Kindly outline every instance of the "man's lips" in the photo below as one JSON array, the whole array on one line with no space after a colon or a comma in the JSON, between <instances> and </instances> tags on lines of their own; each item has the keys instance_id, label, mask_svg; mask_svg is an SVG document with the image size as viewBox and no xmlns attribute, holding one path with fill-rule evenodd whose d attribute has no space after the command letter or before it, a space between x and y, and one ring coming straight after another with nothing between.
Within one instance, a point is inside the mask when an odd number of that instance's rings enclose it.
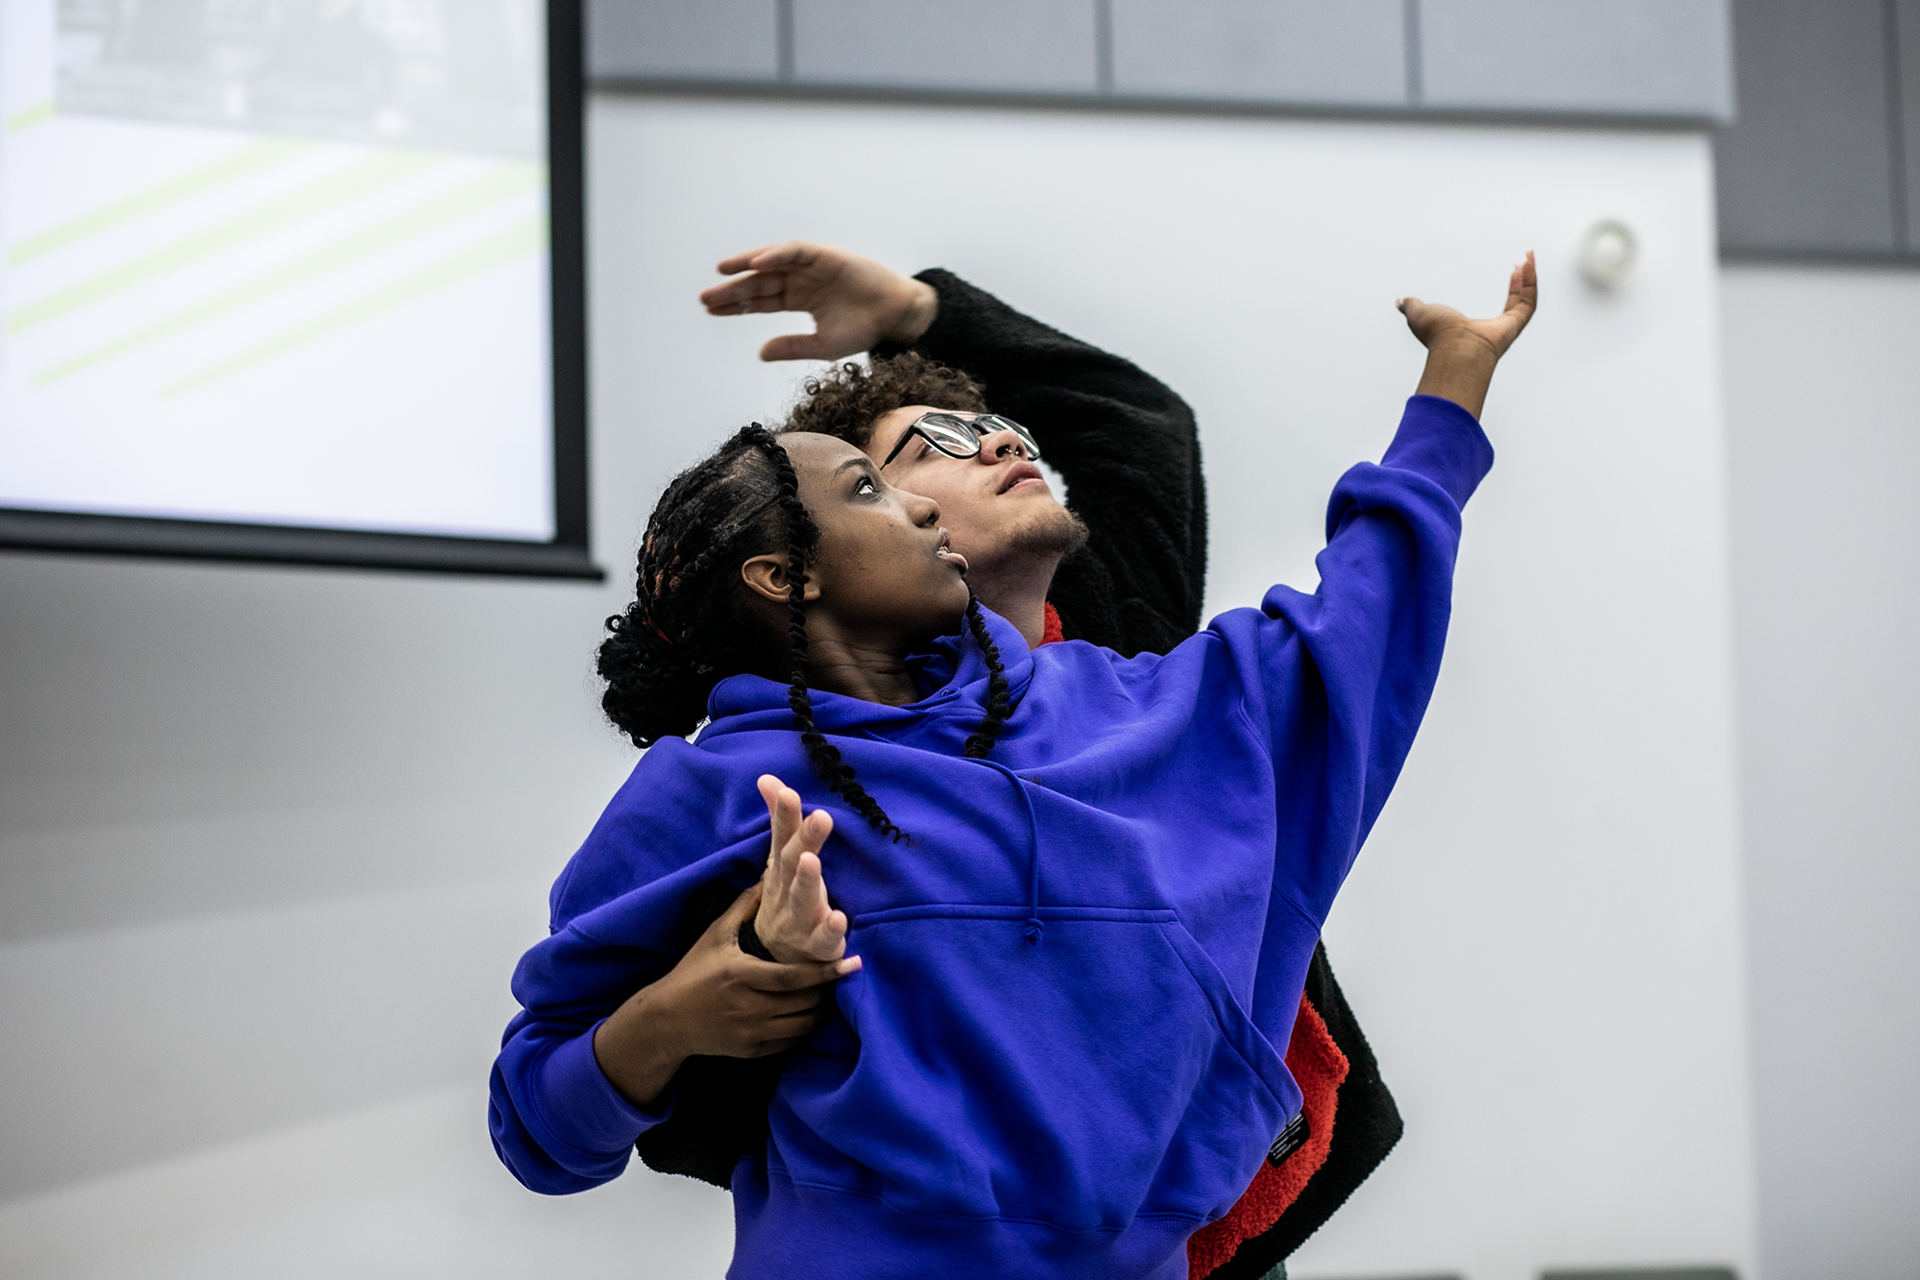
<instances>
[{"instance_id":1,"label":"man's lips","mask_svg":"<svg viewBox=\"0 0 1920 1280\"><path fill-rule=\"evenodd\" d=\"M968 571L969 566L964 556L952 551L950 545L950 536L943 527L940 531L935 555L952 563L964 574Z\"/></svg>"},{"instance_id":2,"label":"man's lips","mask_svg":"<svg viewBox=\"0 0 1920 1280\"><path fill-rule=\"evenodd\" d=\"M1009 469L995 493L1005 493L1025 481L1036 480L1044 484L1044 477L1035 464L1024 461L1016 461Z\"/></svg>"}]
</instances>

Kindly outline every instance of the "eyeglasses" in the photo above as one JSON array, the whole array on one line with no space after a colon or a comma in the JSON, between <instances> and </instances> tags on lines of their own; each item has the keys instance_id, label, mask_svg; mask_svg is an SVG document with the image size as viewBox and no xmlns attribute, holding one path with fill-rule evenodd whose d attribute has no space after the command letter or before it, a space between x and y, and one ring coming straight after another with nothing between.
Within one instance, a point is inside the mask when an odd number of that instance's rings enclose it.
<instances>
[{"instance_id":1,"label":"eyeglasses","mask_svg":"<svg viewBox=\"0 0 1920 1280\"><path fill-rule=\"evenodd\" d=\"M982 437L1001 430L1011 431L1020 443L1026 459L1037 460L1040 456L1039 446L1028 429L1009 419L995 414L980 414L970 418L947 412L937 411L923 414L909 426L880 465L882 468L891 463L914 437L918 436L937 452L954 459L970 459L980 455Z\"/></svg>"}]
</instances>

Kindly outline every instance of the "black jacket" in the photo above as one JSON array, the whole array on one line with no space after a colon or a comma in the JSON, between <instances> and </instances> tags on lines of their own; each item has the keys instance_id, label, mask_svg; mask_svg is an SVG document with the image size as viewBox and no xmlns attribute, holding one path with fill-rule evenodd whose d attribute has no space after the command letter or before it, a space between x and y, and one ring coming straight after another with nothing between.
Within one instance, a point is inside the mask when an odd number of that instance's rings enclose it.
<instances>
[{"instance_id":1,"label":"black jacket","mask_svg":"<svg viewBox=\"0 0 1920 1280\"><path fill-rule=\"evenodd\" d=\"M1206 503L1195 416L1178 394L1136 366L1031 319L944 270L919 273L940 297L935 321L911 349L970 374L983 385L990 407L1033 431L1045 461L1066 480L1069 504L1089 527L1089 544L1061 564L1049 593L1065 634L1126 653L1165 652L1199 629L1206 564ZM1320 947L1310 966L1305 992L1350 1064L1336 1101L1337 1120L1327 1161L1269 1232L1243 1242L1232 1259L1211 1273L1220 1280L1248 1280L1263 1275L1317 1229L1377 1166L1401 1135L1401 1120L1369 1049ZM765 1145L765 1110L784 1059L692 1058L674 1076L675 1108L669 1119L641 1136L636 1149L649 1166L726 1186L740 1154ZM688 914L686 946L733 901L735 891L723 885ZM878 360L902 353L906 346L885 343L871 353Z\"/></svg>"}]
</instances>

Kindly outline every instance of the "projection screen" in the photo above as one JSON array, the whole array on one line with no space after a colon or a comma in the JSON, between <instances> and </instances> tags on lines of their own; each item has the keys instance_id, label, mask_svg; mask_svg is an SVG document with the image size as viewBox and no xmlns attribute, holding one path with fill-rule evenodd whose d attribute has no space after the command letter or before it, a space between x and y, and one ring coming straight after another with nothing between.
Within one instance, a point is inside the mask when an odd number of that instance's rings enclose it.
<instances>
[{"instance_id":1,"label":"projection screen","mask_svg":"<svg viewBox=\"0 0 1920 1280\"><path fill-rule=\"evenodd\" d=\"M596 578L586 539L580 0L0 0L0 546Z\"/></svg>"}]
</instances>

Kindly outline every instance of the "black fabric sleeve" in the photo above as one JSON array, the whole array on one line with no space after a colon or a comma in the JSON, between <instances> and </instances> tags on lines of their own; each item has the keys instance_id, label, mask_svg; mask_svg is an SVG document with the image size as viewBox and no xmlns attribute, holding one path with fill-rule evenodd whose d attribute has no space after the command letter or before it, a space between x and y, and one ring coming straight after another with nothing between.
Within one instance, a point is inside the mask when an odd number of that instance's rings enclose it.
<instances>
[{"instance_id":1,"label":"black fabric sleeve","mask_svg":"<svg viewBox=\"0 0 1920 1280\"><path fill-rule=\"evenodd\" d=\"M1196 424L1192 411L1176 393L1136 365L1042 324L945 270L932 269L915 277L933 287L940 301L934 322L911 349L968 373L983 384L989 406L1032 430L1046 462L1065 478L1070 505L1089 527L1090 543L1060 566L1050 596L1067 635L1114 648L1127 656L1146 650L1164 653L1199 628L1206 564L1206 504ZM909 348L885 343L872 354L882 359Z\"/></svg>"},{"instance_id":2,"label":"black fabric sleeve","mask_svg":"<svg viewBox=\"0 0 1920 1280\"><path fill-rule=\"evenodd\" d=\"M776 958L758 936L753 918L749 917L741 922L738 932L737 942L742 952L759 959L770 962L778 962Z\"/></svg>"}]
</instances>

